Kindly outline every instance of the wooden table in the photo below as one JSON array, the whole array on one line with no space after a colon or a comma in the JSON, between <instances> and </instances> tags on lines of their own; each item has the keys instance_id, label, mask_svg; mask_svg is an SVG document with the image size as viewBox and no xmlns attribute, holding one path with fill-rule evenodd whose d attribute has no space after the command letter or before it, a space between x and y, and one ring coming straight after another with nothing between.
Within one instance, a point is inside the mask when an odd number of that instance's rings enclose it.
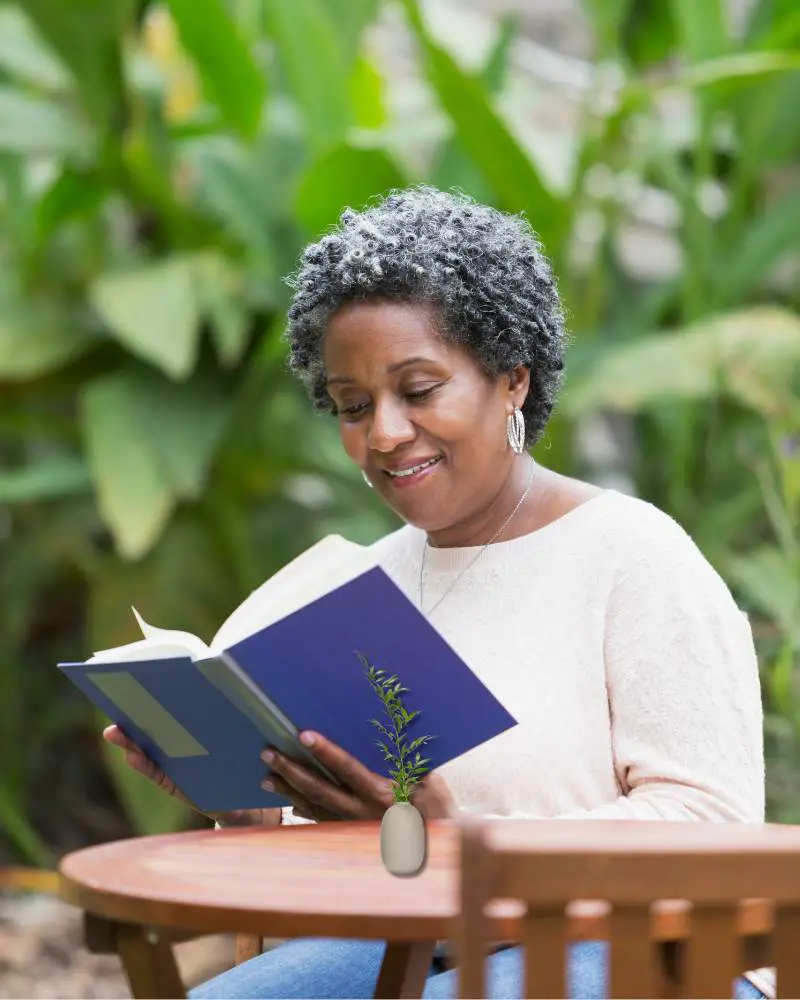
<instances>
[{"instance_id":1,"label":"wooden table","mask_svg":"<svg viewBox=\"0 0 800 1000\"><path fill-rule=\"evenodd\" d=\"M85 911L89 947L118 951L135 996L184 997L165 928L202 934L235 932L274 938L317 936L385 940L389 943L375 994L380 997L420 997L437 940L449 938L457 910L458 862L457 826L444 821L428 823L428 860L422 874L412 878L396 878L384 871L379 854L379 823L335 823L283 827L272 830L253 828L197 831L117 841L66 855L60 866L62 898ZM771 928L771 908L763 901L750 901L740 908L740 932L752 942L752 967L762 964L759 944ZM579 902L571 907L570 933L574 940L601 939L606 935L606 906L599 902ZM687 906L673 902L661 904L653 916L653 936L663 943L682 939L687 933ZM518 937L519 905L499 902L492 913L497 941L513 941Z\"/></svg>"}]
</instances>

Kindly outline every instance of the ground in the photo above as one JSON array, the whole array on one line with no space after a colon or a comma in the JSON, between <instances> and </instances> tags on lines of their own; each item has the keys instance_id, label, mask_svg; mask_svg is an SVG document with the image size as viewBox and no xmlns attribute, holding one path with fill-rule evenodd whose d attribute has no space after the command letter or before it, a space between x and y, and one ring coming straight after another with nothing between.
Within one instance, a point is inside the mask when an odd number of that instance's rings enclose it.
<instances>
[{"instance_id":1,"label":"ground","mask_svg":"<svg viewBox=\"0 0 800 1000\"><path fill-rule=\"evenodd\" d=\"M22 895L0 894L0 1000L18 1000L22 998L110 998L127 998L131 995L117 957L90 955L82 945L80 914L73 908L49 895L31 894ZM183 980L189 987L229 967L233 961L233 938L213 937L183 944L176 950Z\"/></svg>"}]
</instances>

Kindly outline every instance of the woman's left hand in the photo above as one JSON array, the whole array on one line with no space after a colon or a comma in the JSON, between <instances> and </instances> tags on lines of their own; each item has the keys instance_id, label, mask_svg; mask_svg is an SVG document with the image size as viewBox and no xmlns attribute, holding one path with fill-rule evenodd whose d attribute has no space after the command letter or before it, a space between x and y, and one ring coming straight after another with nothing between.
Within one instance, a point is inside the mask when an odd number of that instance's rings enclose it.
<instances>
[{"instance_id":1,"label":"woman's left hand","mask_svg":"<svg viewBox=\"0 0 800 1000\"><path fill-rule=\"evenodd\" d=\"M392 784L390 779L370 771L351 755L319 734L306 732L301 735L301 742L342 784L338 787L307 767L270 748L261 757L273 770L262 786L291 798L297 815L315 821L380 819L393 803ZM425 776L412 790L411 800L425 819L441 819L453 816L458 811L445 781L434 772Z\"/></svg>"}]
</instances>

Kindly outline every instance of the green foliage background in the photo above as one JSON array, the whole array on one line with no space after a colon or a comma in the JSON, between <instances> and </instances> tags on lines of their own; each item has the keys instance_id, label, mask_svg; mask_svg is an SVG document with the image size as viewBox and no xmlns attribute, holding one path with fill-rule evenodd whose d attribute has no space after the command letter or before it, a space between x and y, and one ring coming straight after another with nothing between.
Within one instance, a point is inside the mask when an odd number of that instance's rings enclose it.
<instances>
[{"instance_id":1,"label":"green foliage background","mask_svg":"<svg viewBox=\"0 0 800 1000\"><path fill-rule=\"evenodd\" d=\"M421 181L462 188L509 211L526 211L555 263L574 334L568 385L540 457L561 471L591 476L595 467L581 440L603 420L623 429L631 445L624 464L640 494L677 516L728 580L755 623L763 672L772 818L800 816L797 677L800 638L800 337L798 262L800 258L800 19L793 0L758 0L741 31L728 25L722 0L585 0L598 51L576 102L564 171L546 170L511 60L516 42L513 20L499 24L479 62L465 56L448 32L435 29L416 0L394 4L415 40L418 73L429 95L427 120L404 121L394 79L376 62L365 31L382 13L380 0L167 0L22 0L0 4L0 738L0 828L5 854L43 865L62 847L133 828L152 832L188 822L182 811L100 749L97 719L55 671L54 663L135 638L130 605L155 622L194 631L206 638L249 591L302 548L332 530L368 542L393 525L343 458L333 424L314 415L285 370L282 331L289 273L303 244L334 222L340 209L397 185ZM665 207L677 263L668 277L643 275L622 249L632 221L647 199Z\"/></svg>"}]
</instances>

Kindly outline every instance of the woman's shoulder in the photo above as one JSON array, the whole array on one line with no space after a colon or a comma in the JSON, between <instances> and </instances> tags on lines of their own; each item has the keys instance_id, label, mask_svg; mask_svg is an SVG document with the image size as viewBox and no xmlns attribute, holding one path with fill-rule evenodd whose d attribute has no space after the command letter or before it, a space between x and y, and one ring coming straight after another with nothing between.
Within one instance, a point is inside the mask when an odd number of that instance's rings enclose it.
<instances>
[{"instance_id":1,"label":"woman's shoulder","mask_svg":"<svg viewBox=\"0 0 800 1000\"><path fill-rule=\"evenodd\" d=\"M729 597L729 589L718 570L701 549L696 540L675 517L649 501L612 490L604 492L605 500L601 514L595 521L594 541L615 568L614 575L618 582L628 581L635 585L656 588L685 588L713 593L727 601Z\"/></svg>"},{"instance_id":2,"label":"woman's shoulder","mask_svg":"<svg viewBox=\"0 0 800 1000\"><path fill-rule=\"evenodd\" d=\"M691 549L695 544L682 526L670 515L647 500L612 488L601 488L588 483L559 476L553 478L544 509L540 512L537 527L528 538L534 543L550 541L556 546L578 547L587 553L599 549L607 549L619 555L628 550L639 553L677 546Z\"/></svg>"},{"instance_id":3,"label":"woman's shoulder","mask_svg":"<svg viewBox=\"0 0 800 1000\"><path fill-rule=\"evenodd\" d=\"M643 554L650 550L699 554L700 550L691 534L673 515L645 499L614 490L608 490L609 502L606 506L605 522L616 540L636 552Z\"/></svg>"}]
</instances>

